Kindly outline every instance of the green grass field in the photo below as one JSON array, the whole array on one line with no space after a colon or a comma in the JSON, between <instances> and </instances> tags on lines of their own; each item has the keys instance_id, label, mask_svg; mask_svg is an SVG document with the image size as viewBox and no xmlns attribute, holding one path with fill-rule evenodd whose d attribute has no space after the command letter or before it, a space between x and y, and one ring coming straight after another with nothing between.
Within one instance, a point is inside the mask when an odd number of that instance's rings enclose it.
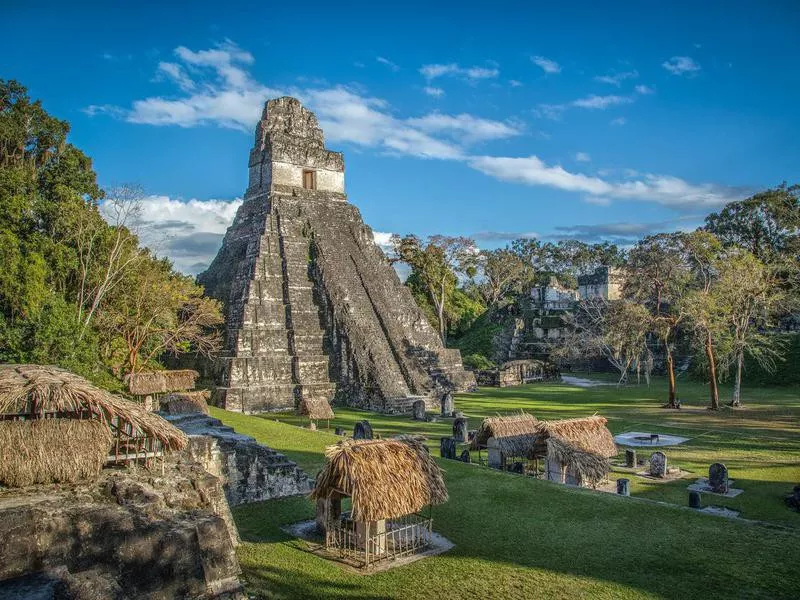
<instances>
[{"instance_id":1,"label":"green grass field","mask_svg":"<svg viewBox=\"0 0 800 600\"><path fill-rule=\"evenodd\" d=\"M452 461L441 461L451 500L434 510L434 528L457 545L451 552L379 574L356 575L303 550L303 542L289 538L279 527L314 516L311 502L301 497L240 507L233 511L244 542L238 551L250 594L266 598L563 598L797 598L800 587L800 515L787 510L782 499L800 479L800 394L793 388L745 390L746 408L739 410L724 409L717 413L705 410L706 387L690 382L680 382L681 411L662 410L663 382L657 379L649 389L645 386L579 388L563 384L540 384L459 395L455 401L475 429L484 416L525 410L545 420L602 413L614 433L633 430L673 433L691 438L686 444L665 449L671 463L693 473L687 480L656 484L632 477L632 496L665 502L648 502L568 487ZM330 433L297 428L306 421L293 415L248 416L212 409L214 416L286 454L313 475L324 463L323 449L338 438ZM704 495L704 503L735 508L743 518L767 522L755 524L701 514L687 509L687 482L706 473L709 463L723 461L743 494L733 500ZM332 424L351 431L355 421L367 418L380 436L414 432L428 434L433 451L438 457L438 438L450 434L451 422L427 423L339 408Z\"/></svg>"}]
</instances>

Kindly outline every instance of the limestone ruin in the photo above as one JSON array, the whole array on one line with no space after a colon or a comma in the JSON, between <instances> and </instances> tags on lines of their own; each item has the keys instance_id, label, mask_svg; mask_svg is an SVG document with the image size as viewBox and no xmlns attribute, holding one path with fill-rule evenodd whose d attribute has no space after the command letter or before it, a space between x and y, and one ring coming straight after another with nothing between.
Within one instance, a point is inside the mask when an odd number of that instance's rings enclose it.
<instances>
[{"instance_id":1,"label":"limestone ruin","mask_svg":"<svg viewBox=\"0 0 800 600\"><path fill-rule=\"evenodd\" d=\"M268 101L257 129L249 163L249 184L245 197L214 261L198 279L208 294L221 300L226 308L226 341L224 354L218 359L215 403L229 410L255 412L295 408L301 400L315 398L390 413L409 413L414 401L422 397L431 410L439 409L439 397L448 390L462 391L474 386L474 377L463 368L459 351L446 349L377 245L356 207L348 203L344 184L344 162L342 153L326 150L322 131L314 114L293 98L285 97Z\"/></svg>"}]
</instances>

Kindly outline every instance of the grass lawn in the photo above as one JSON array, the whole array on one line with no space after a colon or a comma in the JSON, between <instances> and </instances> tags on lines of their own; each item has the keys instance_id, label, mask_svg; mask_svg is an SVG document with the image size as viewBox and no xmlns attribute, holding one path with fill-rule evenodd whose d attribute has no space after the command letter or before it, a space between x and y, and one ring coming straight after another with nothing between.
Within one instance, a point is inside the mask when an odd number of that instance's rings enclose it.
<instances>
[{"instance_id":1,"label":"grass lawn","mask_svg":"<svg viewBox=\"0 0 800 600\"><path fill-rule=\"evenodd\" d=\"M613 433L635 430L675 433L692 439L688 443L665 449L670 462L701 476L712 462L723 461L743 494L731 500L704 495L704 503L740 509L743 517L772 522L781 526L755 525L696 513L691 510L571 488L452 461L441 461L451 500L434 510L434 528L457 544L449 553L376 575L356 575L302 550L302 543L283 533L279 526L314 516L311 503L302 497L239 507L233 511L244 542L238 552L250 593L265 598L579 598L670 598L731 597L797 598L800 587L800 516L784 507L783 498L800 479L800 396L795 388L745 390L745 410L705 411L706 389L699 384L680 382L679 390L685 409L671 412L660 408L664 382L656 380L650 389L645 386L579 388L562 384L542 384L502 389L487 389L457 397L455 406L469 417L473 429L483 416L525 410L540 418L553 419L598 413L607 417ZM312 475L323 465L323 448L338 439L327 431L313 432L291 426L305 421L293 415L248 416L212 409L214 416L293 458ZM427 423L339 408L332 424L351 431L355 421L368 417L375 431L384 436L405 432L427 433L438 457L438 437L450 434L451 422ZM632 478L632 495L683 505L687 503L686 481L658 484Z\"/></svg>"}]
</instances>

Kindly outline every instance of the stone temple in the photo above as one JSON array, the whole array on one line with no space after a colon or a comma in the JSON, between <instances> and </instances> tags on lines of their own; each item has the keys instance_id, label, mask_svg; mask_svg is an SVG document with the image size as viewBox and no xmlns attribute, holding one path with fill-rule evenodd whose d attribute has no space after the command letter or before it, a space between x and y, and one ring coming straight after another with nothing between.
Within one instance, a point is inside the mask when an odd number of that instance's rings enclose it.
<instances>
[{"instance_id":1,"label":"stone temple","mask_svg":"<svg viewBox=\"0 0 800 600\"><path fill-rule=\"evenodd\" d=\"M206 293L223 301L226 311L225 349L216 364L217 384L214 395L217 405L233 411L258 412L295 408L301 400L320 400L391 413L409 413L414 401L424 397L429 408L438 410L439 397L448 390L463 391L475 385L474 376L463 368L459 351L446 349L374 240L371 229L365 225L357 208L346 201L343 154L326 149L322 131L314 114L293 98L285 97L268 101L256 129L255 144L249 159L249 184L245 197L214 261L198 278Z\"/></svg>"}]
</instances>

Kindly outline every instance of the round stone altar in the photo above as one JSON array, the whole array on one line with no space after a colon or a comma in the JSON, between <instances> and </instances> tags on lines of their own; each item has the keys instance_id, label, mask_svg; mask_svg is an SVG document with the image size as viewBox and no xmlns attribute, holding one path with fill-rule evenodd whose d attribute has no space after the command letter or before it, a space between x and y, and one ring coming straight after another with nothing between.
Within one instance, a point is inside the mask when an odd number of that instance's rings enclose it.
<instances>
[{"instance_id":1,"label":"round stone altar","mask_svg":"<svg viewBox=\"0 0 800 600\"><path fill-rule=\"evenodd\" d=\"M646 432L625 432L615 436L614 439L618 445L632 447L659 447L679 445L688 440L687 438L666 434Z\"/></svg>"}]
</instances>

